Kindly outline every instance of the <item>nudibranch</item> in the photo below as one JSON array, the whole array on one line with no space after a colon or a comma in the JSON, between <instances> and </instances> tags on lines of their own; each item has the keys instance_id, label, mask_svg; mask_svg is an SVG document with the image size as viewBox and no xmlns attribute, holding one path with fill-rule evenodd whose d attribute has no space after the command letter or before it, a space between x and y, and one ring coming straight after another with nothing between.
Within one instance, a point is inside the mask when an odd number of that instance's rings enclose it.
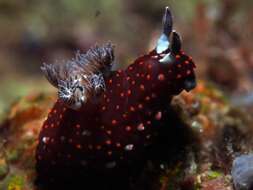
<instances>
[{"instance_id":1,"label":"nudibranch","mask_svg":"<svg viewBox=\"0 0 253 190\"><path fill-rule=\"evenodd\" d=\"M73 174L87 175L91 172L102 174L113 173L117 175L121 168L131 168L136 163L147 159L146 149L154 142L160 127L170 127L164 125L164 118L168 117L166 110L172 97L178 94L183 90L189 91L194 88L196 84L194 71L195 65L191 57L185 54L181 47L181 39L179 34L172 29L173 22L171 12L167 6L163 19L163 31L154 49L147 54L138 58L124 70L111 70L114 60L114 46L110 43L100 46L96 45L84 54L78 52L75 58L63 64L43 64L42 70L49 82L58 89L58 99L44 123L39 136L39 143L36 152L36 163L38 178L43 181L67 180L71 178Z\"/></svg>"}]
</instances>

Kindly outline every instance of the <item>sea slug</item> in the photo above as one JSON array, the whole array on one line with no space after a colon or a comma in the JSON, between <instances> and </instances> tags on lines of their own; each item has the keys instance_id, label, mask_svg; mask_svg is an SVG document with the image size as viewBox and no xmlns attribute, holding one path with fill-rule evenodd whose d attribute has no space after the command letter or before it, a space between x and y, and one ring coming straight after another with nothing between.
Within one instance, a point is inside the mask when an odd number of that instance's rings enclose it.
<instances>
[{"instance_id":1,"label":"sea slug","mask_svg":"<svg viewBox=\"0 0 253 190\"><path fill-rule=\"evenodd\" d=\"M154 49L147 54L138 58L124 70L113 71L111 68L114 61L114 46L110 43L100 46L96 45L84 54L78 53L75 58L63 64L43 64L42 70L49 82L58 89L58 99L44 123L39 136L39 142L36 153L36 163L38 179L45 182L67 181L75 176L84 176L82 180L87 180L89 175L111 175L120 176L147 159L146 149L154 142L161 127L174 127L164 125L164 120L169 112L166 111L172 97L178 94L183 90L189 91L196 86L193 60L181 48L181 39L179 34L172 30L173 21L170 10L167 6L163 19L163 31Z\"/></svg>"}]
</instances>

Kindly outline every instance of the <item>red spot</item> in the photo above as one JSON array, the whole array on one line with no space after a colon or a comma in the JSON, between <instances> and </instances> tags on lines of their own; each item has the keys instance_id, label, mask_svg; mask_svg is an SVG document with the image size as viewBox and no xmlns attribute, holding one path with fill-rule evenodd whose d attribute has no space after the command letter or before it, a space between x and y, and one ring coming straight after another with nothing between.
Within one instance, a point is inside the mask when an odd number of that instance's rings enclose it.
<instances>
[{"instance_id":1,"label":"red spot","mask_svg":"<svg viewBox=\"0 0 253 190\"><path fill-rule=\"evenodd\" d=\"M127 93L129 95L131 95L131 90L128 90Z\"/></svg>"},{"instance_id":2,"label":"red spot","mask_svg":"<svg viewBox=\"0 0 253 190\"><path fill-rule=\"evenodd\" d=\"M149 95L148 97L147 95L145 98L146 101L149 101L150 99Z\"/></svg>"},{"instance_id":3,"label":"red spot","mask_svg":"<svg viewBox=\"0 0 253 190\"><path fill-rule=\"evenodd\" d=\"M117 122L114 118L114 120L112 120L112 124L114 125L118 123Z\"/></svg>"},{"instance_id":4,"label":"red spot","mask_svg":"<svg viewBox=\"0 0 253 190\"><path fill-rule=\"evenodd\" d=\"M75 127L79 129L81 127L78 123Z\"/></svg>"},{"instance_id":5,"label":"red spot","mask_svg":"<svg viewBox=\"0 0 253 190\"><path fill-rule=\"evenodd\" d=\"M152 65L150 64L148 64L148 69L151 69L152 67Z\"/></svg>"},{"instance_id":6,"label":"red spot","mask_svg":"<svg viewBox=\"0 0 253 190\"><path fill-rule=\"evenodd\" d=\"M110 157L112 155L112 151L108 151L107 153Z\"/></svg>"},{"instance_id":7,"label":"red spot","mask_svg":"<svg viewBox=\"0 0 253 190\"><path fill-rule=\"evenodd\" d=\"M162 112L161 111L157 112L157 114L155 116L156 121L157 120L161 120L162 116Z\"/></svg>"},{"instance_id":8,"label":"red spot","mask_svg":"<svg viewBox=\"0 0 253 190\"><path fill-rule=\"evenodd\" d=\"M179 73L177 76L177 79L180 79L182 77Z\"/></svg>"},{"instance_id":9,"label":"red spot","mask_svg":"<svg viewBox=\"0 0 253 190\"><path fill-rule=\"evenodd\" d=\"M147 121L147 124L150 125L151 123L151 121Z\"/></svg>"},{"instance_id":10,"label":"red spot","mask_svg":"<svg viewBox=\"0 0 253 190\"><path fill-rule=\"evenodd\" d=\"M110 79L109 82L109 84L112 84L112 79Z\"/></svg>"},{"instance_id":11,"label":"red spot","mask_svg":"<svg viewBox=\"0 0 253 190\"><path fill-rule=\"evenodd\" d=\"M127 79L128 82L131 78L129 76L125 79Z\"/></svg>"},{"instance_id":12,"label":"red spot","mask_svg":"<svg viewBox=\"0 0 253 190\"><path fill-rule=\"evenodd\" d=\"M118 78L120 76L118 72L116 75Z\"/></svg>"},{"instance_id":13,"label":"red spot","mask_svg":"<svg viewBox=\"0 0 253 190\"><path fill-rule=\"evenodd\" d=\"M63 117L63 115L61 113L59 117L61 120Z\"/></svg>"},{"instance_id":14,"label":"red spot","mask_svg":"<svg viewBox=\"0 0 253 190\"><path fill-rule=\"evenodd\" d=\"M176 59L180 59L181 56L180 55L176 55Z\"/></svg>"},{"instance_id":15,"label":"red spot","mask_svg":"<svg viewBox=\"0 0 253 190\"><path fill-rule=\"evenodd\" d=\"M118 105L116 105L116 110L119 110L120 106Z\"/></svg>"},{"instance_id":16,"label":"red spot","mask_svg":"<svg viewBox=\"0 0 253 190\"><path fill-rule=\"evenodd\" d=\"M180 68L183 66L181 64L177 64L177 67Z\"/></svg>"},{"instance_id":17,"label":"red spot","mask_svg":"<svg viewBox=\"0 0 253 190\"><path fill-rule=\"evenodd\" d=\"M135 109L132 105L130 108L130 111L134 112L135 110Z\"/></svg>"},{"instance_id":18,"label":"red spot","mask_svg":"<svg viewBox=\"0 0 253 190\"><path fill-rule=\"evenodd\" d=\"M79 144L77 144L76 147L77 149L81 149L83 147Z\"/></svg>"},{"instance_id":19,"label":"red spot","mask_svg":"<svg viewBox=\"0 0 253 190\"><path fill-rule=\"evenodd\" d=\"M187 75L190 75L191 74L191 70L187 70Z\"/></svg>"},{"instance_id":20,"label":"red spot","mask_svg":"<svg viewBox=\"0 0 253 190\"><path fill-rule=\"evenodd\" d=\"M118 83L117 86L118 87L122 86Z\"/></svg>"},{"instance_id":21,"label":"red spot","mask_svg":"<svg viewBox=\"0 0 253 190\"><path fill-rule=\"evenodd\" d=\"M111 143L111 140L107 140L106 143L107 145L111 145L112 141Z\"/></svg>"},{"instance_id":22,"label":"red spot","mask_svg":"<svg viewBox=\"0 0 253 190\"><path fill-rule=\"evenodd\" d=\"M127 117L127 114L123 114L122 117L125 118Z\"/></svg>"},{"instance_id":23,"label":"red spot","mask_svg":"<svg viewBox=\"0 0 253 190\"><path fill-rule=\"evenodd\" d=\"M124 93L123 92L119 94L121 95L119 96L124 97Z\"/></svg>"},{"instance_id":24,"label":"red spot","mask_svg":"<svg viewBox=\"0 0 253 190\"><path fill-rule=\"evenodd\" d=\"M140 77L140 74L138 73L137 72L136 77Z\"/></svg>"},{"instance_id":25,"label":"red spot","mask_svg":"<svg viewBox=\"0 0 253 190\"><path fill-rule=\"evenodd\" d=\"M165 78L164 74L159 74L158 77L159 82L160 81L164 81L165 79Z\"/></svg>"},{"instance_id":26,"label":"red spot","mask_svg":"<svg viewBox=\"0 0 253 190\"><path fill-rule=\"evenodd\" d=\"M191 63L187 60L183 63L187 64Z\"/></svg>"},{"instance_id":27,"label":"red spot","mask_svg":"<svg viewBox=\"0 0 253 190\"><path fill-rule=\"evenodd\" d=\"M138 108L141 109L143 108L143 105L142 104L138 104Z\"/></svg>"},{"instance_id":28,"label":"red spot","mask_svg":"<svg viewBox=\"0 0 253 190\"><path fill-rule=\"evenodd\" d=\"M151 76L148 74L146 77L147 80L150 80Z\"/></svg>"},{"instance_id":29,"label":"red spot","mask_svg":"<svg viewBox=\"0 0 253 190\"><path fill-rule=\"evenodd\" d=\"M50 128L54 128L54 124L53 123L50 125L52 127Z\"/></svg>"},{"instance_id":30,"label":"red spot","mask_svg":"<svg viewBox=\"0 0 253 190\"><path fill-rule=\"evenodd\" d=\"M113 131L109 130L108 129L107 134L111 135L113 133L111 132Z\"/></svg>"},{"instance_id":31,"label":"red spot","mask_svg":"<svg viewBox=\"0 0 253 190\"><path fill-rule=\"evenodd\" d=\"M106 109L106 107L104 105L102 108L102 111L105 111Z\"/></svg>"},{"instance_id":32,"label":"red spot","mask_svg":"<svg viewBox=\"0 0 253 190\"><path fill-rule=\"evenodd\" d=\"M116 147L121 147L121 144L120 143L116 143Z\"/></svg>"},{"instance_id":33,"label":"red spot","mask_svg":"<svg viewBox=\"0 0 253 190\"><path fill-rule=\"evenodd\" d=\"M145 90L145 86L142 84L141 83L140 88L141 90Z\"/></svg>"},{"instance_id":34,"label":"red spot","mask_svg":"<svg viewBox=\"0 0 253 190\"><path fill-rule=\"evenodd\" d=\"M133 69L133 67L131 66L127 69L130 71L134 70Z\"/></svg>"},{"instance_id":35,"label":"red spot","mask_svg":"<svg viewBox=\"0 0 253 190\"><path fill-rule=\"evenodd\" d=\"M136 83L134 80L130 83L133 85Z\"/></svg>"},{"instance_id":36,"label":"red spot","mask_svg":"<svg viewBox=\"0 0 253 190\"><path fill-rule=\"evenodd\" d=\"M142 60L139 64L139 65L143 65L144 63Z\"/></svg>"},{"instance_id":37,"label":"red spot","mask_svg":"<svg viewBox=\"0 0 253 190\"><path fill-rule=\"evenodd\" d=\"M126 126L126 131L131 131L131 127L130 126Z\"/></svg>"}]
</instances>

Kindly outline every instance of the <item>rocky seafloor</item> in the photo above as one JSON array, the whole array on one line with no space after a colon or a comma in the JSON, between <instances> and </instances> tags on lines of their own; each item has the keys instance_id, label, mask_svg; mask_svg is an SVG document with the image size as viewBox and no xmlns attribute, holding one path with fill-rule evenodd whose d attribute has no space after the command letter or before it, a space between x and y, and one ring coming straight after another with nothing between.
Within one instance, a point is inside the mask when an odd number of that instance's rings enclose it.
<instances>
[{"instance_id":1,"label":"rocky seafloor","mask_svg":"<svg viewBox=\"0 0 253 190\"><path fill-rule=\"evenodd\" d=\"M234 189L233 180L231 173L233 162L235 158L241 155L250 153L253 146L251 135L253 129L250 114L232 106L229 101L223 93L215 87L200 80L197 87L192 92L188 93L184 92L173 98L171 105L171 123L168 124L169 139L156 153L162 157L155 162L148 161L139 178L137 183L133 184L133 189L142 189L165 190L230 190ZM38 188L34 183L36 177L35 164L35 150L37 143L37 138L42 124L56 99L56 96L52 94L34 93L20 99L13 103L0 125L0 190L37 190ZM236 189L250 189L250 186L241 187L237 185Z\"/></svg>"}]
</instances>

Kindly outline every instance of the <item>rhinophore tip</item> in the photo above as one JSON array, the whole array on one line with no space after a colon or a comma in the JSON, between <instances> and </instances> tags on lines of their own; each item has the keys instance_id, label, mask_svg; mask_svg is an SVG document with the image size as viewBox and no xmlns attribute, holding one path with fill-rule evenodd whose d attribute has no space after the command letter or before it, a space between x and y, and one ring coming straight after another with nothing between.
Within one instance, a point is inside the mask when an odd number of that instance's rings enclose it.
<instances>
[{"instance_id":1,"label":"rhinophore tip","mask_svg":"<svg viewBox=\"0 0 253 190\"><path fill-rule=\"evenodd\" d=\"M159 54L168 49L170 45L170 43L169 38L172 31L173 24L173 20L171 12L168 6L167 8L166 6L165 11L163 18L163 32L159 39L158 38L156 49L157 53Z\"/></svg>"},{"instance_id":2,"label":"rhinophore tip","mask_svg":"<svg viewBox=\"0 0 253 190\"><path fill-rule=\"evenodd\" d=\"M171 12L168 6L165 8L165 12L163 18L163 33L168 37L169 37L172 31L173 25L173 20Z\"/></svg>"}]
</instances>

